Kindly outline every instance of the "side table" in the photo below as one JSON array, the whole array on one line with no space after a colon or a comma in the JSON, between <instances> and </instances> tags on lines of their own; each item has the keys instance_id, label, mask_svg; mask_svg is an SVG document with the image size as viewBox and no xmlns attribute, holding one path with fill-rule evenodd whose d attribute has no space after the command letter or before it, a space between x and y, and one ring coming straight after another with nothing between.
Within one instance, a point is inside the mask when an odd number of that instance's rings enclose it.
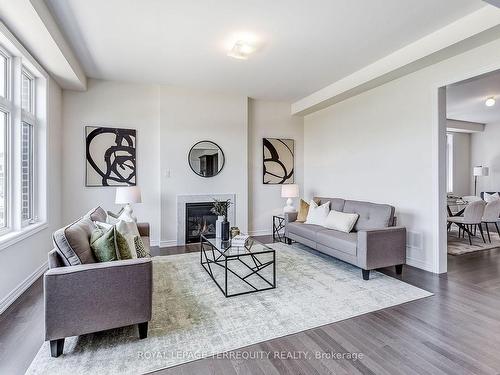
<instances>
[{"instance_id":1,"label":"side table","mask_svg":"<svg viewBox=\"0 0 500 375\"><path fill-rule=\"evenodd\" d=\"M280 215L273 215L273 241L276 242L285 242L286 244L285 232L284 234L285 224L285 220L284 216Z\"/></svg>"}]
</instances>

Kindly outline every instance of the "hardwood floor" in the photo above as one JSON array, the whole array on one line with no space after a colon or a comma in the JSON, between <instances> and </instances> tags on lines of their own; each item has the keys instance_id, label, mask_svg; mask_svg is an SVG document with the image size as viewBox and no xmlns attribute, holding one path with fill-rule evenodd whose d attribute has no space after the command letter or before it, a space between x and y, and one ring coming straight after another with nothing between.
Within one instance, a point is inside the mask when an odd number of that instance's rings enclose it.
<instances>
[{"instance_id":1,"label":"hardwood floor","mask_svg":"<svg viewBox=\"0 0 500 375\"><path fill-rule=\"evenodd\" d=\"M448 258L448 273L440 276L406 266L401 277L396 275L393 269L383 269L382 272L434 293L434 296L404 304L236 350L214 358L203 359L168 369L158 371L154 374L354 374L496 374L500 373L500 281L500 248ZM30 287L16 303L0 316L0 374L23 374L43 341L43 297L41 278ZM176 248L152 249L154 255L162 255L198 251L198 246L185 246ZM326 357L331 353L362 353L360 359L333 359ZM270 237L258 238L269 243Z\"/></svg>"}]
</instances>

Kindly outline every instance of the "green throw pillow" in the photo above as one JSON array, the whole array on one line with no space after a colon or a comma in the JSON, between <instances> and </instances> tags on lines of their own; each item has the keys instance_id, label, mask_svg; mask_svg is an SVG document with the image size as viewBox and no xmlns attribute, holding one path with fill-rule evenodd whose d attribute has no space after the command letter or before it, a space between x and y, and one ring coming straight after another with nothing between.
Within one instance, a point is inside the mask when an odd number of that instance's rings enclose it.
<instances>
[{"instance_id":1,"label":"green throw pillow","mask_svg":"<svg viewBox=\"0 0 500 375\"><path fill-rule=\"evenodd\" d=\"M117 260L117 257L115 247L115 243L114 228L110 228L109 230L105 232L101 229L97 228L92 232L90 241L92 250L98 262L104 262L113 261Z\"/></svg>"},{"instance_id":2,"label":"green throw pillow","mask_svg":"<svg viewBox=\"0 0 500 375\"><path fill-rule=\"evenodd\" d=\"M115 233L116 245L117 253L120 260L128 259L132 259L132 254L129 247L127 242L124 236L122 236L118 230L117 231L115 227L113 227Z\"/></svg>"},{"instance_id":3,"label":"green throw pillow","mask_svg":"<svg viewBox=\"0 0 500 375\"><path fill-rule=\"evenodd\" d=\"M142 258L151 257L150 253L149 252L146 248L140 236L135 236L134 238L134 242L138 258Z\"/></svg>"}]
</instances>

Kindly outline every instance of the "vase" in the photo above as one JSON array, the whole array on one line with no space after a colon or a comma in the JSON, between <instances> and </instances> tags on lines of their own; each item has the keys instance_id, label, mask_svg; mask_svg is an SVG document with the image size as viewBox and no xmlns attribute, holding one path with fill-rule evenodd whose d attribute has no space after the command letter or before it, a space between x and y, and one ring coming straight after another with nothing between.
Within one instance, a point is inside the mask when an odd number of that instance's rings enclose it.
<instances>
[{"instance_id":1,"label":"vase","mask_svg":"<svg viewBox=\"0 0 500 375\"><path fill-rule=\"evenodd\" d=\"M221 226L221 237L222 241L229 241L230 237L230 224L228 221L224 221Z\"/></svg>"},{"instance_id":2,"label":"vase","mask_svg":"<svg viewBox=\"0 0 500 375\"><path fill-rule=\"evenodd\" d=\"M221 238L222 236L222 225L225 220L225 217L223 216L218 216L216 222L216 238Z\"/></svg>"}]
</instances>

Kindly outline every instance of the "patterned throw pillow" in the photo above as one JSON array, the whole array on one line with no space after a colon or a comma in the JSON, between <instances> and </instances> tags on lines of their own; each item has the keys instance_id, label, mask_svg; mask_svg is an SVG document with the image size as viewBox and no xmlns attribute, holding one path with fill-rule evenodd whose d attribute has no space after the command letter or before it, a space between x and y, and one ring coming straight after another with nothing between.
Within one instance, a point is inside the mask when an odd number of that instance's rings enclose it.
<instances>
[{"instance_id":1,"label":"patterned throw pillow","mask_svg":"<svg viewBox=\"0 0 500 375\"><path fill-rule=\"evenodd\" d=\"M151 257L150 253L149 252L146 248L140 236L135 236L134 238L134 242L138 258L142 258Z\"/></svg>"},{"instance_id":2,"label":"patterned throw pillow","mask_svg":"<svg viewBox=\"0 0 500 375\"><path fill-rule=\"evenodd\" d=\"M113 226L107 230L100 228L95 229L92 233L90 241L92 250L98 262L104 262L128 259L132 259L132 255L126 240Z\"/></svg>"},{"instance_id":3,"label":"patterned throw pillow","mask_svg":"<svg viewBox=\"0 0 500 375\"><path fill-rule=\"evenodd\" d=\"M117 231L124 237L127 242L132 258L137 258L137 254L135 249L136 247L134 241L134 236L140 236L136 222L129 222L121 220L115 224Z\"/></svg>"},{"instance_id":4,"label":"patterned throw pillow","mask_svg":"<svg viewBox=\"0 0 500 375\"><path fill-rule=\"evenodd\" d=\"M115 238L116 250L118 257L119 260L131 259L133 258L132 253L126 239L120 233L116 228L114 228Z\"/></svg>"},{"instance_id":5,"label":"patterned throw pillow","mask_svg":"<svg viewBox=\"0 0 500 375\"><path fill-rule=\"evenodd\" d=\"M112 228L105 232L102 229L98 228L92 232L90 242L93 253L98 262L104 262L113 261L118 259L116 253L115 246L114 229Z\"/></svg>"}]
</instances>

